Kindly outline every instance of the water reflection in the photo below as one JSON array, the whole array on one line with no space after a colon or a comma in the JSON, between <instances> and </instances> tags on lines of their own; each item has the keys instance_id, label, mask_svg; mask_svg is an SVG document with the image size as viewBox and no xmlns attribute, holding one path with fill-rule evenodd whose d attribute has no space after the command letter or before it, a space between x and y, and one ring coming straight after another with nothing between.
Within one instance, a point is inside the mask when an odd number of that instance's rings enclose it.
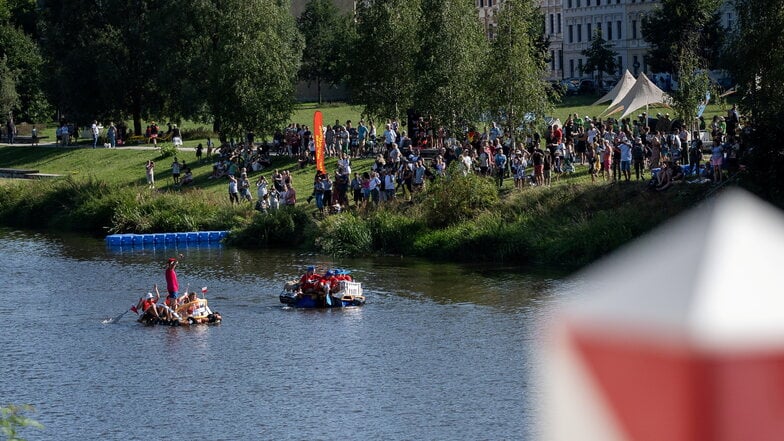
<instances>
[{"instance_id":1,"label":"water reflection","mask_svg":"<svg viewBox=\"0 0 784 441\"><path fill-rule=\"evenodd\" d=\"M0 271L8 288L0 291L0 354L0 377L15 380L3 383L1 401L34 404L40 411L34 416L46 426L44 435L29 433L31 439L152 439L194 437L191 421L174 419L170 424L139 425L139 416L198 415L203 428L196 439L527 439L532 423L527 342L536 337L532 327L540 301L559 288L558 276L525 274L521 269L498 266L438 264L407 258L342 259L280 251L248 251L219 247L149 247L115 250L98 240L81 237L0 230ZM167 256L183 253L178 272L180 283L195 290L207 285L210 306L224 315L223 325L175 328L140 326L129 313L119 323L104 325L100 320L120 313L156 283L164 286L163 267ZM350 268L366 288L368 304L361 308L315 311L284 308L277 299L283 281L296 277L312 262L325 267ZM154 385L151 396L140 385Z\"/></svg>"}]
</instances>

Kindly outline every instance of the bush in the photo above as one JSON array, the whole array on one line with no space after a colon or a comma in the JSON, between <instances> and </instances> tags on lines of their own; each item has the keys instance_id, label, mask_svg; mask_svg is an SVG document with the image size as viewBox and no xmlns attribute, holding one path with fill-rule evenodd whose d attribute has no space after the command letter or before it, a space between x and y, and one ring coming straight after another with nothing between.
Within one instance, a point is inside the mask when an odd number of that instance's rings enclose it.
<instances>
[{"instance_id":1,"label":"bush","mask_svg":"<svg viewBox=\"0 0 784 441\"><path fill-rule=\"evenodd\" d=\"M172 143L163 143L159 144L161 154L159 158L163 158L175 156L178 154L178 148Z\"/></svg>"},{"instance_id":2,"label":"bush","mask_svg":"<svg viewBox=\"0 0 784 441\"><path fill-rule=\"evenodd\" d=\"M446 176L438 178L429 184L424 192L417 194L416 201L422 205L425 221L429 227L441 227L450 225L476 216L479 211L486 209L498 203L499 199L497 190L492 180L475 174L463 175L455 161L447 171Z\"/></svg>"},{"instance_id":3,"label":"bush","mask_svg":"<svg viewBox=\"0 0 784 441\"><path fill-rule=\"evenodd\" d=\"M303 207L282 207L281 209L269 212L268 214L260 213L255 214L248 220L237 219L228 240L230 244L242 247L251 248L255 247L260 248L275 246L296 247L307 241L310 236L309 230L313 230L313 221Z\"/></svg>"},{"instance_id":4,"label":"bush","mask_svg":"<svg viewBox=\"0 0 784 441\"><path fill-rule=\"evenodd\" d=\"M362 255L369 254L372 250L373 240L368 222L358 217L353 213L349 212L346 212L332 216L329 216L320 223L319 233L319 237L316 242L317 247L325 253L337 256L343 256Z\"/></svg>"}]
</instances>

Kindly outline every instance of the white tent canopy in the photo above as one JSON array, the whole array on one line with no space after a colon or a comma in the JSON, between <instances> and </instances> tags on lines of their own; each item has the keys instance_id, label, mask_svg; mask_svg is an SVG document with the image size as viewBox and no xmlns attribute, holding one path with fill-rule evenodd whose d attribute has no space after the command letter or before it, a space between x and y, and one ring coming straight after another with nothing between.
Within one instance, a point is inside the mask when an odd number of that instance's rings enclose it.
<instances>
[{"instance_id":1,"label":"white tent canopy","mask_svg":"<svg viewBox=\"0 0 784 441\"><path fill-rule=\"evenodd\" d=\"M611 101L609 108L611 108L623 99L627 93L633 86L636 80L630 72L626 70L622 78L617 83L615 87L591 105L597 105L606 102Z\"/></svg>"},{"instance_id":2,"label":"white tent canopy","mask_svg":"<svg viewBox=\"0 0 784 441\"><path fill-rule=\"evenodd\" d=\"M620 111L624 111L620 118L621 120L638 109L651 105L663 105L669 108L670 97L658 87L642 72L634 84L634 85L620 101L614 106L611 105L604 113L609 115Z\"/></svg>"}]
</instances>

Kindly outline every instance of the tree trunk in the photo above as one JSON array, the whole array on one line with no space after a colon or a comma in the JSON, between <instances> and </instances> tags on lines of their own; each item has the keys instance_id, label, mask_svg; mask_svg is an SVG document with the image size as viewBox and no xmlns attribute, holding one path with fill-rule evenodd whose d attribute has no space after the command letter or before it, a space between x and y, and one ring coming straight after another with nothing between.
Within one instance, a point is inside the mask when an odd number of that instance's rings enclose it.
<instances>
[{"instance_id":1,"label":"tree trunk","mask_svg":"<svg viewBox=\"0 0 784 441\"><path fill-rule=\"evenodd\" d=\"M321 79L320 77L316 79L317 87L318 104L321 105L322 103L322 94Z\"/></svg>"},{"instance_id":2,"label":"tree trunk","mask_svg":"<svg viewBox=\"0 0 784 441\"><path fill-rule=\"evenodd\" d=\"M134 131L134 135L138 136L142 135L141 110L141 96L137 93L133 98L132 111L133 117Z\"/></svg>"}]
</instances>

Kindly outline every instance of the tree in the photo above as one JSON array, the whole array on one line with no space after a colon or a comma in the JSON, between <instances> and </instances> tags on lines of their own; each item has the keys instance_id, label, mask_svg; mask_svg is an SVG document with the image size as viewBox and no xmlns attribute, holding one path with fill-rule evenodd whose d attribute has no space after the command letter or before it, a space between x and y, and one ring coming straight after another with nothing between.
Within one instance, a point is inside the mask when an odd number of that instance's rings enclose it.
<instances>
[{"instance_id":1,"label":"tree","mask_svg":"<svg viewBox=\"0 0 784 441\"><path fill-rule=\"evenodd\" d=\"M615 73L618 68L616 60L618 54L613 49L614 46L603 39L601 30L597 30L589 48L582 51L581 54L586 57L586 62L582 70L583 73L592 73L597 70L598 86L602 86L603 72L611 75Z\"/></svg>"},{"instance_id":2,"label":"tree","mask_svg":"<svg viewBox=\"0 0 784 441\"><path fill-rule=\"evenodd\" d=\"M343 78L342 62L346 59L342 55L348 37L347 32L351 23L348 17L342 15L334 4L332 0L309 0L298 21L298 28L304 37L304 47L302 63L299 76L303 80L316 82L319 105L322 101L322 83L325 82L332 85L339 83Z\"/></svg>"},{"instance_id":3,"label":"tree","mask_svg":"<svg viewBox=\"0 0 784 441\"><path fill-rule=\"evenodd\" d=\"M505 120L508 129L518 129L528 119L525 115L533 113L540 117L552 107L548 98L551 85L545 81L547 68L547 42L543 39L544 31L543 26L544 20L538 6L538 2L531 0L507 0L501 6L497 14L498 24L495 39L491 42L490 61L490 68L485 71L482 92L488 110L499 119Z\"/></svg>"},{"instance_id":4,"label":"tree","mask_svg":"<svg viewBox=\"0 0 784 441\"><path fill-rule=\"evenodd\" d=\"M781 24L784 20L784 4L778 0L735 0L734 5L738 15L737 28L733 30L726 58L735 61L729 65L732 74L737 83L737 94L742 114L748 118L748 128L745 132L744 143L747 153L745 160L750 172L744 177L746 185L757 193L784 208L784 188L774 183L784 181L784 148L780 142L772 141L784 138L784 127L780 124L784 117L784 89L781 82L784 77L784 36L781 31Z\"/></svg>"},{"instance_id":5,"label":"tree","mask_svg":"<svg viewBox=\"0 0 784 441\"><path fill-rule=\"evenodd\" d=\"M418 28L422 17L421 0L375 0L371 2L361 2L357 4L354 37L350 44L353 49L350 57L347 82L353 102L363 105L365 114L378 118L400 117L403 110L411 108L416 86L416 73L415 66L420 46Z\"/></svg>"},{"instance_id":6,"label":"tree","mask_svg":"<svg viewBox=\"0 0 784 441\"><path fill-rule=\"evenodd\" d=\"M455 130L478 119L481 111L480 94L477 92L481 73L486 70L485 58L488 52L488 43L475 12L475 3L470 0L423 0L423 10L432 12L424 15L419 31L421 47L417 58L416 69L417 74L415 94L413 98L413 106L418 112L431 116L437 124Z\"/></svg>"},{"instance_id":7,"label":"tree","mask_svg":"<svg viewBox=\"0 0 784 441\"><path fill-rule=\"evenodd\" d=\"M44 59L38 46L33 39L25 30L29 25L28 11L31 7L30 1L16 0L0 6L0 59L3 59L4 68L0 80L3 90L3 103L0 107L7 110L3 112L4 117L10 110L18 120L45 121L51 116L51 108L43 93L42 87Z\"/></svg>"},{"instance_id":8,"label":"tree","mask_svg":"<svg viewBox=\"0 0 784 441\"><path fill-rule=\"evenodd\" d=\"M4 122L5 116L10 114L17 105L19 100L17 91L16 90L16 85L13 79L14 76L8 66L5 58L0 58L0 122Z\"/></svg>"},{"instance_id":9,"label":"tree","mask_svg":"<svg viewBox=\"0 0 784 441\"><path fill-rule=\"evenodd\" d=\"M673 107L677 116L683 121L688 129L695 123L698 106L705 101L706 95L712 89L711 82L706 69L707 64L697 53L693 44L686 44L678 50L678 54L673 61L679 81L677 90L670 91ZM711 96L718 96L715 90Z\"/></svg>"},{"instance_id":10,"label":"tree","mask_svg":"<svg viewBox=\"0 0 784 441\"><path fill-rule=\"evenodd\" d=\"M725 31L720 24L720 13L719 9L723 0L662 0L661 5L642 19L642 37L651 45L648 55L649 65L654 72L676 72L677 68L673 63L674 58L685 44L695 44L694 48L697 54L708 63L708 67L712 69L718 66Z\"/></svg>"},{"instance_id":11,"label":"tree","mask_svg":"<svg viewBox=\"0 0 784 441\"><path fill-rule=\"evenodd\" d=\"M61 2L47 2L42 11L42 24L49 71L49 94L62 113L71 121L85 124L94 119L133 117L135 133L140 135L142 118L159 115L163 100L156 80L165 44L154 37L159 24L155 11L165 6L164 0L102 0L98 5L88 0L65 0Z\"/></svg>"}]
</instances>

